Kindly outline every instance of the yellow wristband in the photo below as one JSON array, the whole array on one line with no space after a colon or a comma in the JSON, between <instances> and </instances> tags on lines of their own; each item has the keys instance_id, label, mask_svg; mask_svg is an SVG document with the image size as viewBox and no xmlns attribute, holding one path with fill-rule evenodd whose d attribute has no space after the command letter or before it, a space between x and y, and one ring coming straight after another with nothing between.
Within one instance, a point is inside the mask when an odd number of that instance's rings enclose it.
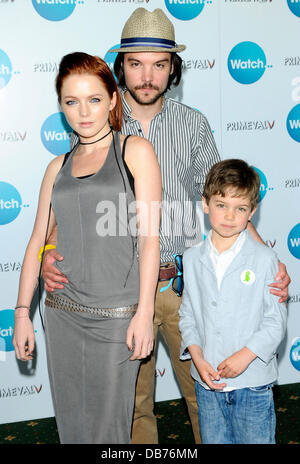
<instances>
[{"instance_id":1,"label":"yellow wristband","mask_svg":"<svg viewBox=\"0 0 300 464\"><path fill-rule=\"evenodd\" d=\"M41 248L39 252L38 257L41 264L42 259L42 255L44 251L52 249L56 249L56 245L52 245L50 244L42 247Z\"/></svg>"}]
</instances>

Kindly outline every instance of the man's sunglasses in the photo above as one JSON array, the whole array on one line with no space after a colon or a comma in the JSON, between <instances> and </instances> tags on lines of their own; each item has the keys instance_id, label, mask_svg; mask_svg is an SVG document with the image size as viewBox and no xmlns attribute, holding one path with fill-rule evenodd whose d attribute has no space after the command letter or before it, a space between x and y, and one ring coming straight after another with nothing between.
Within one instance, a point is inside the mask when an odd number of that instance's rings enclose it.
<instances>
[{"instance_id":1,"label":"man's sunglasses","mask_svg":"<svg viewBox=\"0 0 300 464\"><path fill-rule=\"evenodd\" d=\"M171 278L168 284L164 287L160 288L160 293L164 292L165 291L169 288L171 287L174 292L180 297L182 296L184 286L183 277L183 270L182 255L176 254L174 254L174 261L177 273L175 277Z\"/></svg>"},{"instance_id":2,"label":"man's sunglasses","mask_svg":"<svg viewBox=\"0 0 300 464\"><path fill-rule=\"evenodd\" d=\"M172 289L180 298L182 295L184 287L183 274L183 270L182 255L176 254L174 254L174 262L177 270L177 274L172 280Z\"/></svg>"}]
</instances>

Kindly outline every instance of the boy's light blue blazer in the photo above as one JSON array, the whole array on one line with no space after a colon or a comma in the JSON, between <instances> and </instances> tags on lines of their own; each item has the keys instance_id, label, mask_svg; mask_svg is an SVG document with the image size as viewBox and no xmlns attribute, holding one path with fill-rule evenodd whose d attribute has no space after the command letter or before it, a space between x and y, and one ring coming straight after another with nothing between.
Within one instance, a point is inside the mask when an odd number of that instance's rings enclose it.
<instances>
[{"instance_id":1,"label":"boy's light blue blazer","mask_svg":"<svg viewBox=\"0 0 300 464\"><path fill-rule=\"evenodd\" d=\"M225 379L228 388L242 388L259 386L274 382L278 375L276 355L276 351L285 334L287 313L286 306L278 301L278 297L271 294L268 285L273 282L278 271L278 263L275 253L267 247L255 241L246 230L246 239L241 250L225 272L219 291L212 262L209 255L209 244L207 239L200 246L192 247L184 253L183 260L184 280L185 284L182 303L179 313L180 317L179 327L182 335L181 354L181 360L191 356L183 354L186 348L193 344L199 345L202 349L205 360L209 362L215 370L224 359L246 346L258 356L242 374L234 378ZM192 361L191 372L192 377L207 388Z\"/></svg>"}]
</instances>

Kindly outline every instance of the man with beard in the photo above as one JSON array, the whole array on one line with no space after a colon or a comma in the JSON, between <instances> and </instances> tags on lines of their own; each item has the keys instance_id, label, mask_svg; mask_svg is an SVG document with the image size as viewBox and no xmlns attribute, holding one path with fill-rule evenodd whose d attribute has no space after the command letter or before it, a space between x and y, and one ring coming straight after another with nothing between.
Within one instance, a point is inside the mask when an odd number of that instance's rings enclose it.
<instances>
[{"instance_id":1,"label":"man with beard","mask_svg":"<svg viewBox=\"0 0 300 464\"><path fill-rule=\"evenodd\" d=\"M161 265L155 303L154 336L160 331L168 347L171 361L182 393L186 401L196 443L201 443L194 385L190 372L190 361L180 361L179 356L181 339L178 327L182 291L181 256L185 249L201 240L201 232L197 219L194 198L196 194L202 195L206 175L212 165L220 160L208 122L200 112L172 99L168 98L165 94L172 85L177 86L181 79L182 61L177 53L185 50L185 45L176 45L173 25L160 8L151 13L143 8L139 8L134 11L123 28L120 49L110 50L118 53L114 67L121 89L123 105L123 120L122 133L143 136L151 142L157 155L162 174L163 195L160 240ZM153 411L154 403L155 371L155 351L141 365L137 383L134 419L132 434L132 443L158 443L156 418ZM64 259L57 252L52 250L45 257L43 272L46 290L50 291L67 283L66 277L61 275L54 265L55 260ZM271 291L286 298L289 280L283 264L276 278L284 282L274 284L279 289ZM257 240L261 240L250 222L249 230ZM77 142L74 136L71 141L72 147ZM130 166L126 166L130 177ZM55 239L50 238L49 242L53 243Z\"/></svg>"}]
</instances>

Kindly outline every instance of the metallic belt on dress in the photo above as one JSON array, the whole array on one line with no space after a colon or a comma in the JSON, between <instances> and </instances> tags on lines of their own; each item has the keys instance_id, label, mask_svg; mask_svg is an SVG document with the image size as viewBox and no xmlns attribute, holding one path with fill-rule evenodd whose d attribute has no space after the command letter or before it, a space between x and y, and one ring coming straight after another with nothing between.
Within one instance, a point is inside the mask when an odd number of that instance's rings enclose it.
<instances>
[{"instance_id":1,"label":"metallic belt on dress","mask_svg":"<svg viewBox=\"0 0 300 464\"><path fill-rule=\"evenodd\" d=\"M85 312L91 314L98 315L102 317L113 318L124 318L132 316L136 312L138 304L123 307L115 308L107 308L91 307L79 304L65 297L63 297L54 294L48 293L45 300L45 305L51 308L55 309L68 311L75 312Z\"/></svg>"}]
</instances>

